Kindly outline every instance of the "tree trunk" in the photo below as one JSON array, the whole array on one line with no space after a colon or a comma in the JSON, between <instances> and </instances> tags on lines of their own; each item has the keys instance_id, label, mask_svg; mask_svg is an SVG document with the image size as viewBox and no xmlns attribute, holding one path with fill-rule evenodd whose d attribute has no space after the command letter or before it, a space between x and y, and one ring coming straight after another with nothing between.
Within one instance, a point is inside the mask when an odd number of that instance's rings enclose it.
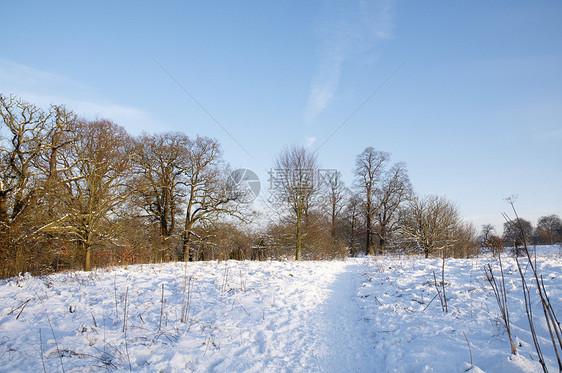
<instances>
[{"instance_id":1,"label":"tree trunk","mask_svg":"<svg viewBox=\"0 0 562 373\"><path fill-rule=\"evenodd\" d=\"M84 266L84 270L86 271L90 271L91 269L91 246L87 244L83 244L84 248L85 257Z\"/></svg>"},{"instance_id":2,"label":"tree trunk","mask_svg":"<svg viewBox=\"0 0 562 373\"><path fill-rule=\"evenodd\" d=\"M370 227L371 221L369 217L368 219L366 237L366 255L374 255L372 244L372 230L371 225Z\"/></svg>"},{"instance_id":3,"label":"tree trunk","mask_svg":"<svg viewBox=\"0 0 562 373\"><path fill-rule=\"evenodd\" d=\"M355 247L355 233L354 235L355 229L355 220L356 219L352 218L351 225L351 234L350 241L352 258L356 256Z\"/></svg>"},{"instance_id":4,"label":"tree trunk","mask_svg":"<svg viewBox=\"0 0 562 373\"><path fill-rule=\"evenodd\" d=\"M191 228L186 227L186 229L184 233L183 245L182 252L183 261L185 262L189 261L193 261L194 259L190 249Z\"/></svg>"},{"instance_id":5,"label":"tree trunk","mask_svg":"<svg viewBox=\"0 0 562 373\"><path fill-rule=\"evenodd\" d=\"M373 255L372 242L372 216L370 210L371 212L371 205L368 201L367 205L367 209L366 234L367 234L366 241L366 255ZM367 198L370 198L370 195L368 194Z\"/></svg>"},{"instance_id":6,"label":"tree trunk","mask_svg":"<svg viewBox=\"0 0 562 373\"><path fill-rule=\"evenodd\" d=\"M386 226L385 224L381 224L380 226L379 239L379 253L383 254L385 249L386 243Z\"/></svg>"},{"instance_id":7,"label":"tree trunk","mask_svg":"<svg viewBox=\"0 0 562 373\"><path fill-rule=\"evenodd\" d=\"M1 192L0 193L0 222L4 223L5 227L9 225L7 209L7 196L8 192L3 191Z\"/></svg>"},{"instance_id":8,"label":"tree trunk","mask_svg":"<svg viewBox=\"0 0 562 373\"><path fill-rule=\"evenodd\" d=\"M302 224L301 217L297 217L296 228L296 253L295 257L296 261L300 260L301 253L302 237Z\"/></svg>"},{"instance_id":9,"label":"tree trunk","mask_svg":"<svg viewBox=\"0 0 562 373\"><path fill-rule=\"evenodd\" d=\"M332 201L332 203L331 230L331 235L332 239L334 239L336 235L336 202L334 198Z\"/></svg>"},{"instance_id":10,"label":"tree trunk","mask_svg":"<svg viewBox=\"0 0 562 373\"><path fill-rule=\"evenodd\" d=\"M15 250L15 258L14 262L15 268L15 274L17 274L21 273L24 269L24 259L22 253L23 249L19 243L15 243L13 247L13 250Z\"/></svg>"}]
</instances>

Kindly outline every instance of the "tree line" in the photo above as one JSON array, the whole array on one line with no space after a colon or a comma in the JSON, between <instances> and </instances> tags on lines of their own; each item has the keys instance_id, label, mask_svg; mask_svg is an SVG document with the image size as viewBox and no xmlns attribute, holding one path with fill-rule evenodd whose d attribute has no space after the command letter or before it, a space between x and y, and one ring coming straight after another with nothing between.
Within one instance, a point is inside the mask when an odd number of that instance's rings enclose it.
<instances>
[{"instance_id":1,"label":"tree line","mask_svg":"<svg viewBox=\"0 0 562 373\"><path fill-rule=\"evenodd\" d=\"M501 241L502 245L512 247L516 251L525 245L529 246L536 245L553 245L562 243L562 220L556 213L550 215L542 216L538 218L536 227L530 221L523 218L516 218L515 220L505 222L503 226L503 233L501 236L497 235L495 227L490 224L482 225L481 241L483 246L486 246L486 242Z\"/></svg>"},{"instance_id":2,"label":"tree line","mask_svg":"<svg viewBox=\"0 0 562 373\"><path fill-rule=\"evenodd\" d=\"M93 265L170 260L174 259L187 260L195 258L196 244L201 231L209 231L220 215L238 216L237 192L227 178L229 166L223 161L219 143L211 138L199 136L191 138L181 133L168 133L131 137L124 128L106 120L86 121L62 106L52 106L46 110L15 97L0 95L1 134L0 161L0 273L4 278L27 270L38 273L67 268L91 269Z\"/></svg>"},{"instance_id":3,"label":"tree line","mask_svg":"<svg viewBox=\"0 0 562 373\"><path fill-rule=\"evenodd\" d=\"M108 120L84 120L63 106L54 105L45 109L14 96L0 95L0 274L6 278L27 271L34 273L112 265L180 260L293 258L298 259L324 259L364 253L371 255L391 251L416 252L426 255L470 256L478 250L477 234L471 225L463 221L455 204L440 196L415 196L404 162L391 162L390 154L368 147L356 157L354 184L348 187L344 184L340 172L321 168L316 155L303 146L287 147L278 154L272 166L270 195L264 199L266 210L258 219L267 219L268 224L256 230L251 224L255 218L249 203L251 196L247 187L234 177L217 140L203 136L190 137L180 132L173 132L132 136L122 127ZM559 233L550 233L550 240L559 239Z\"/></svg>"}]
</instances>

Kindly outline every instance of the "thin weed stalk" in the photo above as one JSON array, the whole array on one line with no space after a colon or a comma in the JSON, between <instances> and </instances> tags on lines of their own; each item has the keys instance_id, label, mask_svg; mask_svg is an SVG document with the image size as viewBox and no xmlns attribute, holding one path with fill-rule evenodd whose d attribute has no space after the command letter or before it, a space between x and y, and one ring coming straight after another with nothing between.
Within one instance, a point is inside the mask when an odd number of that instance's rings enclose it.
<instances>
[{"instance_id":1,"label":"thin weed stalk","mask_svg":"<svg viewBox=\"0 0 562 373\"><path fill-rule=\"evenodd\" d=\"M561 327L557 320L556 314L551 304L543 282L538 276L536 261L533 263L527 244L527 238L520 219L514 206L515 198L508 198L507 201L511 206L515 216L515 220L510 219L505 213L504 216L509 225L516 229L523 243L523 248L533 275L541 302L542 309L546 320L552 344L556 355L559 371L562 372L562 361L560 357L560 352L562 349ZM516 255L516 260L520 276L525 284L524 274L519 263L519 259ZM527 288L526 292L529 298L530 304L530 295L528 286L524 285L524 294L526 286ZM548 371L543 360L542 364L544 372ZM528 315L529 323L532 324L532 316ZM529 326L534 330L534 326ZM529 306L528 312L531 311ZM536 346L538 346L538 340Z\"/></svg>"},{"instance_id":2,"label":"thin weed stalk","mask_svg":"<svg viewBox=\"0 0 562 373\"><path fill-rule=\"evenodd\" d=\"M39 328L40 342L40 352L42 364L43 370L46 373L47 373L44 359L43 346L42 333L41 328Z\"/></svg>"},{"instance_id":3,"label":"thin weed stalk","mask_svg":"<svg viewBox=\"0 0 562 373\"><path fill-rule=\"evenodd\" d=\"M118 306L117 291L116 278L116 274L115 272L114 281L114 295L115 313L115 319L118 320Z\"/></svg>"},{"instance_id":4,"label":"thin weed stalk","mask_svg":"<svg viewBox=\"0 0 562 373\"><path fill-rule=\"evenodd\" d=\"M161 309L160 316L159 327L159 331L161 331L162 327L163 307L164 309L164 284L162 284L161 297Z\"/></svg>"},{"instance_id":5,"label":"thin weed stalk","mask_svg":"<svg viewBox=\"0 0 562 373\"><path fill-rule=\"evenodd\" d=\"M128 286L126 290L126 291L124 307L123 318L123 332L127 331L126 330L127 314L128 290Z\"/></svg>"},{"instance_id":6,"label":"thin weed stalk","mask_svg":"<svg viewBox=\"0 0 562 373\"><path fill-rule=\"evenodd\" d=\"M132 371L131 361L130 360L130 356L128 348L128 344L127 333L126 328L124 331L125 343L125 347L127 358L129 369L129 371Z\"/></svg>"},{"instance_id":7,"label":"thin weed stalk","mask_svg":"<svg viewBox=\"0 0 562 373\"><path fill-rule=\"evenodd\" d=\"M534 324L532 309L532 305L530 296L530 292L521 267L518 259L516 256L516 263L519 271L522 283L523 293L524 298L525 302L525 307L529 325L531 334L537 355L544 372L547 373L548 371L544 359L541 348L539 343Z\"/></svg>"},{"instance_id":8,"label":"thin weed stalk","mask_svg":"<svg viewBox=\"0 0 562 373\"><path fill-rule=\"evenodd\" d=\"M443 313L444 311L445 313L445 307L443 299L443 296L440 289L439 288L436 278L435 271L433 271L434 283L437 293L437 294L439 297Z\"/></svg>"},{"instance_id":9,"label":"thin weed stalk","mask_svg":"<svg viewBox=\"0 0 562 373\"><path fill-rule=\"evenodd\" d=\"M228 285L228 277L229 273L228 264L229 263L225 262L225 269L223 277L223 281L221 289L221 292L225 292Z\"/></svg>"},{"instance_id":10,"label":"thin weed stalk","mask_svg":"<svg viewBox=\"0 0 562 373\"><path fill-rule=\"evenodd\" d=\"M57 351L57 354L59 357L61 365L61 369L63 373L65 373L64 365L63 363L61 350L60 350L52 324L49 316L47 312L46 314L49 324L55 343Z\"/></svg>"},{"instance_id":11,"label":"thin weed stalk","mask_svg":"<svg viewBox=\"0 0 562 373\"><path fill-rule=\"evenodd\" d=\"M463 330L463 334L465 338L469 349L470 359L470 365L471 365L470 369L472 369L473 365L473 360L471 348L469 341L464 331Z\"/></svg>"},{"instance_id":12,"label":"thin weed stalk","mask_svg":"<svg viewBox=\"0 0 562 373\"><path fill-rule=\"evenodd\" d=\"M191 306L192 292L193 284L194 280L192 276L189 276L187 280L187 281L184 292L186 292L186 300L184 304L182 304L182 313L181 322L183 323L187 323L189 319L190 312Z\"/></svg>"},{"instance_id":13,"label":"thin weed stalk","mask_svg":"<svg viewBox=\"0 0 562 373\"><path fill-rule=\"evenodd\" d=\"M31 299L29 299L25 301L22 305L17 308L20 308L21 306L21 309L18 314L16 318L16 320L19 319L19 318L21 315L26 306Z\"/></svg>"},{"instance_id":14,"label":"thin weed stalk","mask_svg":"<svg viewBox=\"0 0 562 373\"><path fill-rule=\"evenodd\" d=\"M443 248L442 253L442 282L441 282L443 298L444 312L448 314L448 307L446 294L445 289L445 265L446 259L445 255L445 251Z\"/></svg>"},{"instance_id":15,"label":"thin weed stalk","mask_svg":"<svg viewBox=\"0 0 562 373\"><path fill-rule=\"evenodd\" d=\"M509 310L507 301L507 297L503 267L499 250L498 251L498 257L501 279L497 279L494 275L492 267L489 263L484 269L485 275L492 288L501 316L504 326L506 329L510 343L511 350L511 354L515 355L517 352L512 336L510 322Z\"/></svg>"},{"instance_id":16,"label":"thin weed stalk","mask_svg":"<svg viewBox=\"0 0 562 373\"><path fill-rule=\"evenodd\" d=\"M181 304L182 304L181 313L181 317L180 322L184 323L185 321L184 317L185 313L186 296L187 290L187 261L184 267L184 271L182 299Z\"/></svg>"}]
</instances>

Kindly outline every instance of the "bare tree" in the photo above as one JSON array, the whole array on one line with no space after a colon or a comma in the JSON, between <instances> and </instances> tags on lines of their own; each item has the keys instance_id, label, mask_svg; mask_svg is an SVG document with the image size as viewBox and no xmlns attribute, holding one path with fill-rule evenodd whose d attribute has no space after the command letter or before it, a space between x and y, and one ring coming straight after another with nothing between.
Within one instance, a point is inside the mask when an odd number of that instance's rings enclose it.
<instances>
[{"instance_id":1,"label":"bare tree","mask_svg":"<svg viewBox=\"0 0 562 373\"><path fill-rule=\"evenodd\" d=\"M397 162L385 174L380 186L376 190L376 202L377 206L376 210L375 221L377 225L375 232L379 239L378 249L383 253L390 236L397 228L397 216L398 210L403 203L409 200L413 197L413 189L408 176L406 166L404 162Z\"/></svg>"},{"instance_id":2,"label":"bare tree","mask_svg":"<svg viewBox=\"0 0 562 373\"><path fill-rule=\"evenodd\" d=\"M190 164L189 151L192 142L187 136L181 133L165 133L153 135L144 135L136 139L134 155L135 167L134 198L144 212L144 216L149 217L151 222L157 223L160 237L159 249L157 255L162 259L169 249L169 241L176 227L177 216L185 199L186 190L185 186L186 178L185 170Z\"/></svg>"},{"instance_id":3,"label":"bare tree","mask_svg":"<svg viewBox=\"0 0 562 373\"><path fill-rule=\"evenodd\" d=\"M436 288L440 298L443 311L448 312L447 299L445 289L445 263L447 257L460 254L467 257L470 248L475 246L474 238L475 234L474 229L471 224L462 223L457 207L452 203L443 197L435 196L429 196L422 199L414 198L401 213L400 220L400 231L406 241L410 241L414 249L423 253L426 259L431 254L437 253L441 254L442 263L441 274L441 290L439 290L435 274L433 274Z\"/></svg>"},{"instance_id":4,"label":"bare tree","mask_svg":"<svg viewBox=\"0 0 562 373\"><path fill-rule=\"evenodd\" d=\"M376 201L376 197L377 189L381 181L384 174L384 169L390 156L388 153L375 150L374 148L368 147L357 157L355 171L357 189L364 202L364 210L366 226L366 236L365 249L367 255L373 255L374 233L375 218L381 207Z\"/></svg>"},{"instance_id":5,"label":"bare tree","mask_svg":"<svg viewBox=\"0 0 562 373\"><path fill-rule=\"evenodd\" d=\"M454 233L454 243L445 254L450 257L464 258L466 259L473 256L477 256L479 247L478 242L477 232L472 223L468 222L460 221Z\"/></svg>"},{"instance_id":6,"label":"bare tree","mask_svg":"<svg viewBox=\"0 0 562 373\"><path fill-rule=\"evenodd\" d=\"M503 241L507 245L513 245L513 250L514 254L518 256L524 254L520 249L524 246L530 245L530 239L533 235L533 228L531 222L525 219L521 218L517 218L516 224L512 224L512 223L508 221L504 223ZM519 227L522 227L524 234L522 235L519 231Z\"/></svg>"},{"instance_id":7,"label":"bare tree","mask_svg":"<svg viewBox=\"0 0 562 373\"><path fill-rule=\"evenodd\" d=\"M136 191L147 214L158 221L160 233L164 239L170 236L174 230L175 226L178 203L184 192L181 185L184 180L184 169L189 163L188 151L192 142L186 135L179 133L165 133L153 135L144 135L136 140L135 153L135 160L138 176L135 183L137 187Z\"/></svg>"},{"instance_id":8,"label":"bare tree","mask_svg":"<svg viewBox=\"0 0 562 373\"><path fill-rule=\"evenodd\" d=\"M457 207L452 203L443 197L437 196L428 196L424 198L415 198L407 204L406 208L401 211L400 218L400 230L405 239L410 241L414 248L422 252L427 259L431 253L439 252L443 252L454 245L457 239L456 233L461 222Z\"/></svg>"},{"instance_id":9,"label":"bare tree","mask_svg":"<svg viewBox=\"0 0 562 373\"><path fill-rule=\"evenodd\" d=\"M15 223L31 207L36 199L36 187L35 182L39 175L35 164L43 149L42 145L49 136L49 121L51 114L35 106L18 99L13 96L7 97L0 95L0 114L2 118L2 125L7 129L9 140L0 149L1 154L0 205L0 221L4 227L8 227Z\"/></svg>"},{"instance_id":10,"label":"bare tree","mask_svg":"<svg viewBox=\"0 0 562 373\"><path fill-rule=\"evenodd\" d=\"M91 270L91 249L95 244L110 238L107 229L112 217L130 194L129 183L131 164L130 156L132 142L125 129L106 120L101 120L92 122L78 122L75 129L76 137L61 159L61 169L66 181L60 192L60 197L64 210L64 214L59 223L51 229L58 232L63 231L70 236L77 242L85 271Z\"/></svg>"},{"instance_id":11,"label":"bare tree","mask_svg":"<svg viewBox=\"0 0 562 373\"><path fill-rule=\"evenodd\" d=\"M280 190L279 200L284 207L288 209L290 218L294 229L295 255L296 260L300 260L303 240L306 230L307 220L316 196L318 192L318 187L314 182L314 178L317 174L318 168L317 157L303 146L292 146L282 151L275 160L274 165L276 172L276 181Z\"/></svg>"},{"instance_id":12,"label":"bare tree","mask_svg":"<svg viewBox=\"0 0 562 373\"><path fill-rule=\"evenodd\" d=\"M244 198L244 192L236 188L232 179L228 177L230 173L228 167L223 161L219 144L216 140L206 137L198 137L189 143L187 151L187 157L188 163L181 168L186 180L182 182L186 188L185 207L185 220L183 234L182 256L184 261L197 260L199 256L195 247L191 247L192 240L196 232L195 228L210 224L212 220L222 215L243 219L238 202Z\"/></svg>"},{"instance_id":13,"label":"bare tree","mask_svg":"<svg viewBox=\"0 0 562 373\"><path fill-rule=\"evenodd\" d=\"M364 218L363 209L363 205L361 197L357 194L351 194L347 200L343 214L343 218L345 226L345 232L346 241L350 248L351 254L354 257L357 253L357 249L361 244L361 231L360 233L361 228L364 224L362 219Z\"/></svg>"},{"instance_id":14,"label":"bare tree","mask_svg":"<svg viewBox=\"0 0 562 373\"><path fill-rule=\"evenodd\" d=\"M481 233L480 238L481 236L481 246L484 247L490 247L488 242L490 238L494 235L495 229L495 227L491 224L484 224L481 229Z\"/></svg>"},{"instance_id":15,"label":"bare tree","mask_svg":"<svg viewBox=\"0 0 562 373\"><path fill-rule=\"evenodd\" d=\"M330 216L330 234L332 238L336 239L336 231L338 223L345 205L346 199L349 193L348 189L343 182L341 172L335 171L326 174L325 182L321 184L326 186L326 203Z\"/></svg>"},{"instance_id":16,"label":"bare tree","mask_svg":"<svg viewBox=\"0 0 562 373\"><path fill-rule=\"evenodd\" d=\"M59 106L53 106L47 111L13 96L7 97L0 94L0 125L3 131L8 137L0 144L0 239L2 243L2 263L9 264L3 269L4 275L17 273L23 270L24 266L37 261L39 253L31 260L24 260L23 250L35 244L38 236L44 228L52 223L46 211L51 207L46 198L52 197L51 189L59 180L55 163L59 150L68 143L62 139L75 119L74 114ZM30 238L36 239L30 244Z\"/></svg>"},{"instance_id":17,"label":"bare tree","mask_svg":"<svg viewBox=\"0 0 562 373\"><path fill-rule=\"evenodd\" d=\"M541 244L549 244L551 245L560 242L562 235L562 221L558 215L552 214L554 215L543 216L538 219L537 227L536 229L538 238Z\"/></svg>"}]
</instances>

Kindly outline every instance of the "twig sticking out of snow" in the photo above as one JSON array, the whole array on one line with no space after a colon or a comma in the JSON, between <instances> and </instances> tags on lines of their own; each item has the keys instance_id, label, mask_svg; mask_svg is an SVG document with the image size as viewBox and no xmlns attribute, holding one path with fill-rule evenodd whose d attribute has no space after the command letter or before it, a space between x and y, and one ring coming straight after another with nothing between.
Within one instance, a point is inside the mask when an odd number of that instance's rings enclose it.
<instances>
[{"instance_id":1,"label":"twig sticking out of snow","mask_svg":"<svg viewBox=\"0 0 562 373\"><path fill-rule=\"evenodd\" d=\"M505 327L509 338L511 350L511 354L515 355L517 352L512 336L511 332L509 311L507 301L507 295L505 285L505 281L500 251L498 249L498 257L501 276L501 279L497 280L493 273L492 266L488 263L487 267L484 267L484 272L487 280L490 284L494 293L500 312L504 327Z\"/></svg>"},{"instance_id":2,"label":"twig sticking out of snow","mask_svg":"<svg viewBox=\"0 0 562 373\"><path fill-rule=\"evenodd\" d=\"M426 310L433 301L439 294L439 290L438 292L430 301L422 311L422 312Z\"/></svg>"},{"instance_id":3,"label":"twig sticking out of snow","mask_svg":"<svg viewBox=\"0 0 562 373\"><path fill-rule=\"evenodd\" d=\"M12 314L16 311L21 308L21 309L16 318L16 320L19 319L19 318L23 311L25 307L31 299L32 298L28 299L17 307L8 313L8 315L10 315Z\"/></svg>"},{"instance_id":4,"label":"twig sticking out of snow","mask_svg":"<svg viewBox=\"0 0 562 373\"><path fill-rule=\"evenodd\" d=\"M463 334L465 338L469 349L470 357L470 366L469 370L472 369L473 365L473 361L471 347L467 337L464 331L463 330Z\"/></svg>"},{"instance_id":5,"label":"twig sticking out of snow","mask_svg":"<svg viewBox=\"0 0 562 373\"><path fill-rule=\"evenodd\" d=\"M227 262L225 262L225 270L223 278L223 282L221 288L221 292L225 292L228 285L228 277L229 273L228 266Z\"/></svg>"},{"instance_id":6,"label":"twig sticking out of snow","mask_svg":"<svg viewBox=\"0 0 562 373\"><path fill-rule=\"evenodd\" d=\"M40 351L42 364L44 372L47 373L44 360L43 348L42 333L41 328L39 328L40 342Z\"/></svg>"},{"instance_id":7,"label":"twig sticking out of snow","mask_svg":"<svg viewBox=\"0 0 562 373\"><path fill-rule=\"evenodd\" d=\"M440 290L438 284L436 280L436 276L434 271L433 270L434 284L437 291L437 294L439 297L443 313L444 312L446 312L446 307L444 302L443 295ZM444 283L443 286L444 288Z\"/></svg>"},{"instance_id":8,"label":"twig sticking out of snow","mask_svg":"<svg viewBox=\"0 0 562 373\"><path fill-rule=\"evenodd\" d=\"M45 313L47 317L50 328L55 342L57 351L57 355L58 355L60 360L62 372L65 373L65 371L63 363L61 349L60 351L59 347L53 327L49 316L48 313Z\"/></svg>"},{"instance_id":9,"label":"twig sticking out of snow","mask_svg":"<svg viewBox=\"0 0 562 373\"><path fill-rule=\"evenodd\" d=\"M116 321L118 320L118 316L117 299L117 291L116 280L116 276L117 274L115 272L114 281L114 294L115 312L115 317Z\"/></svg>"},{"instance_id":10,"label":"twig sticking out of snow","mask_svg":"<svg viewBox=\"0 0 562 373\"><path fill-rule=\"evenodd\" d=\"M546 322L550 336L551 341L555 352L558 364L559 372L562 372L562 362L559 351L562 351L562 330L556 316L555 312L550 303L549 297L547 293L542 280L542 276L538 275L536 267L536 255L534 264L529 252L527 244L527 236L523 227L520 219L514 206L515 201L514 197L506 199L511 206L515 216L514 220L510 219L507 214L503 214L508 224L517 231L523 244L523 253L526 257L536 284ZM522 281L526 307L530 328L533 335L533 340L544 372L548 371L545 363L542 357L542 353L534 329L530 298L530 292L525 280L525 275L520 265L518 255L518 250L515 250L515 258L520 276Z\"/></svg>"},{"instance_id":11,"label":"twig sticking out of snow","mask_svg":"<svg viewBox=\"0 0 562 373\"><path fill-rule=\"evenodd\" d=\"M127 309L128 291L128 286L126 290L126 291L124 307L123 320L124 318L123 325L123 332L127 331L126 330L127 313Z\"/></svg>"},{"instance_id":12,"label":"twig sticking out of snow","mask_svg":"<svg viewBox=\"0 0 562 373\"><path fill-rule=\"evenodd\" d=\"M161 299L161 309L160 316L159 327L159 331L161 331L162 324L162 320L164 304L164 284L162 284Z\"/></svg>"}]
</instances>

